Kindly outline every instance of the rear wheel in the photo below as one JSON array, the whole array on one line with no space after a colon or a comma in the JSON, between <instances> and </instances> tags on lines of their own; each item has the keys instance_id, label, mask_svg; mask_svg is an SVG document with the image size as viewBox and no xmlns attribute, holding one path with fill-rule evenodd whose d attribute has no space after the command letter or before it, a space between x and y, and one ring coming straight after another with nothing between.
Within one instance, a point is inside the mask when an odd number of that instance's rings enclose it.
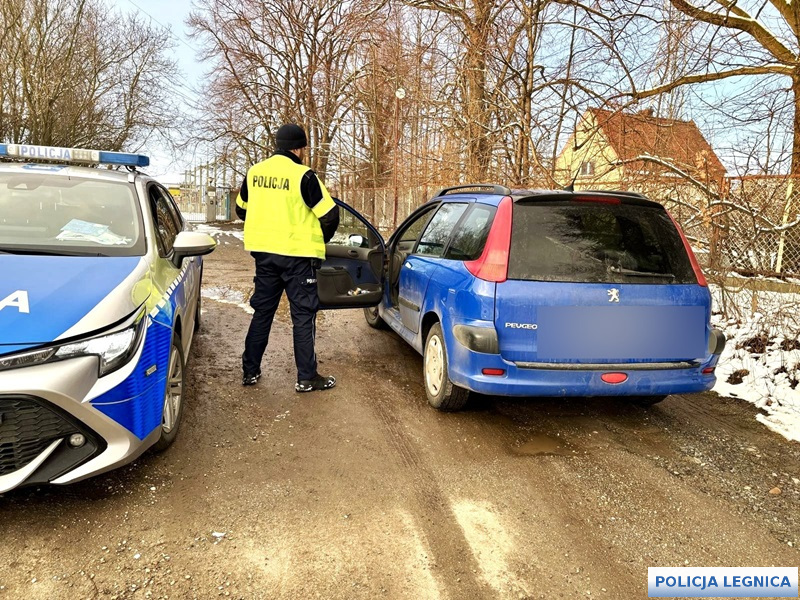
<instances>
[{"instance_id":1,"label":"rear wheel","mask_svg":"<svg viewBox=\"0 0 800 600\"><path fill-rule=\"evenodd\" d=\"M183 412L183 399L185 364L183 353L178 336L173 335L172 345L170 351L165 394L162 416L161 436L153 447L156 452L161 452L170 446L177 436Z\"/></svg>"},{"instance_id":2,"label":"rear wheel","mask_svg":"<svg viewBox=\"0 0 800 600\"><path fill-rule=\"evenodd\" d=\"M629 399L634 404L641 407L646 408L654 405L662 401L667 398L667 395L659 395L655 396L634 396Z\"/></svg>"},{"instance_id":3,"label":"rear wheel","mask_svg":"<svg viewBox=\"0 0 800 600\"><path fill-rule=\"evenodd\" d=\"M377 329L385 329L387 326L384 320L380 317L377 306L373 307L368 307L363 309L366 321L370 327Z\"/></svg>"},{"instance_id":4,"label":"rear wheel","mask_svg":"<svg viewBox=\"0 0 800 600\"><path fill-rule=\"evenodd\" d=\"M423 365L426 395L429 403L432 407L442 411L456 411L462 409L468 401L470 391L454 385L449 378L447 353L440 323L436 323L431 328L428 334L423 355Z\"/></svg>"}]
</instances>

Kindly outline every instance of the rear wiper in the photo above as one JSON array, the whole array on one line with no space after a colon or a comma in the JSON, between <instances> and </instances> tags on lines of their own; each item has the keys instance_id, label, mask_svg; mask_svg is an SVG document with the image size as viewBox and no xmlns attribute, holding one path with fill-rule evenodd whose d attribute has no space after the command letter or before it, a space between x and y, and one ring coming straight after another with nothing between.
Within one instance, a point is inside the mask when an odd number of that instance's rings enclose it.
<instances>
[{"instance_id":1,"label":"rear wiper","mask_svg":"<svg viewBox=\"0 0 800 600\"><path fill-rule=\"evenodd\" d=\"M611 265L608 267L608 271L613 273L637 277L642 277L665 278L675 279L674 275L670 273L661 273L642 271L628 269Z\"/></svg>"}]
</instances>

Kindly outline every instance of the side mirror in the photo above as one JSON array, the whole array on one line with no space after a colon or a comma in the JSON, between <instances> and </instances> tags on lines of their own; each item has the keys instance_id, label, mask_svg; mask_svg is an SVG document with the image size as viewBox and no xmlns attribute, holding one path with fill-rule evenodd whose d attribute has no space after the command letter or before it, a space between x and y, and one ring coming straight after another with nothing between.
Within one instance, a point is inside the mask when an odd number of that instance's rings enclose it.
<instances>
[{"instance_id":1,"label":"side mirror","mask_svg":"<svg viewBox=\"0 0 800 600\"><path fill-rule=\"evenodd\" d=\"M173 253L172 262L179 269L182 265L183 259L190 256L197 256L209 254L215 249L217 242L209 235L205 233L189 231L181 231L176 237L173 247Z\"/></svg>"},{"instance_id":2,"label":"side mirror","mask_svg":"<svg viewBox=\"0 0 800 600\"><path fill-rule=\"evenodd\" d=\"M354 247L358 247L363 248L368 247L369 244L367 239L363 236L359 234L350 234L348 238L348 245Z\"/></svg>"}]
</instances>

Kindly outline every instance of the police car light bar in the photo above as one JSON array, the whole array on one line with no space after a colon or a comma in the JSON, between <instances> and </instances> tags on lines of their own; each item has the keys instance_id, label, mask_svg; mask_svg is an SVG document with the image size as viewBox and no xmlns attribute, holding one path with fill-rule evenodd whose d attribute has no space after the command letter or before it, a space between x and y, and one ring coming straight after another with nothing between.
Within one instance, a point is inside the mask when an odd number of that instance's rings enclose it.
<instances>
[{"instance_id":1,"label":"police car light bar","mask_svg":"<svg viewBox=\"0 0 800 600\"><path fill-rule=\"evenodd\" d=\"M47 146L12 144L0 144L0 157L6 157L64 163L105 164L135 167L146 167L151 163L148 156L117 152L111 152L77 148L66 148Z\"/></svg>"}]
</instances>

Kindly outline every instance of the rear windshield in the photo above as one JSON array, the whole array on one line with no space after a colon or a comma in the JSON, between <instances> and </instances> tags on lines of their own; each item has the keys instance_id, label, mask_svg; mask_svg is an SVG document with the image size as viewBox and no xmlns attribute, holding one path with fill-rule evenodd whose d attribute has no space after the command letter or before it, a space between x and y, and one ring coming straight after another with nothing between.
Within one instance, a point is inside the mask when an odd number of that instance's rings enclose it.
<instances>
[{"instance_id":1,"label":"rear windshield","mask_svg":"<svg viewBox=\"0 0 800 600\"><path fill-rule=\"evenodd\" d=\"M9 252L84 255L130 256L144 254L145 244L140 214L132 186L127 183L31 171L23 173L0 173L0 251Z\"/></svg>"},{"instance_id":2,"label":"rear windshield","mask_svg":"<svg viewBox=\"0 0 800 600\"><path fill-rule=\"evenodd\" d=\"M657 207L593 202L561 202L516 203L514 207L508 279L571 282L627 283L697 283L696 278L679 233L665 211Z\"/></svg>"}]
</instances>

